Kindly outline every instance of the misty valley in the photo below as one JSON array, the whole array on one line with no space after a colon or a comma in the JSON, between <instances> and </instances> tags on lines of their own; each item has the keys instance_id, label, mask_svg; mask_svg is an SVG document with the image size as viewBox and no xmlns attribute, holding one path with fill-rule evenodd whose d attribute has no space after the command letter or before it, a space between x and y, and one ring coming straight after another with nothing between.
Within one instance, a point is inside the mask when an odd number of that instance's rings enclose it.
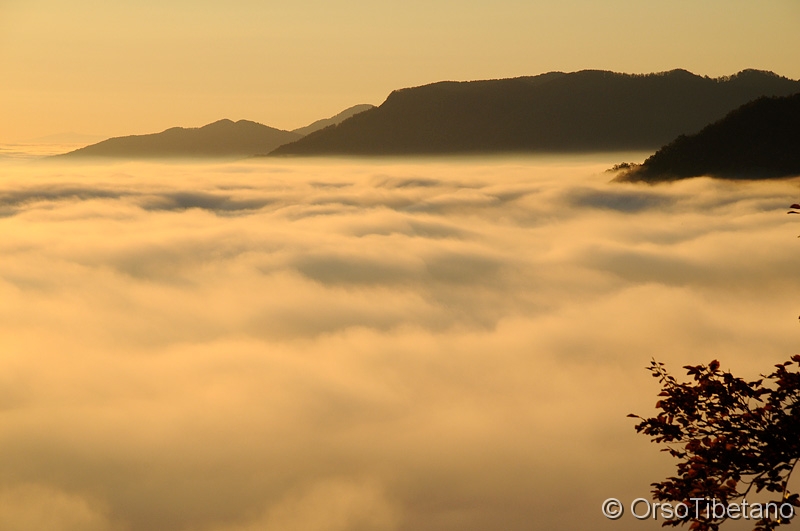
<instances>
[{"instance_id":1,"label":"misty valley","mask_svg":"<svg viewBox=\"0 0 800 531\"><path fill-rule=\"evenodd\" d=\"M0 466L3 517L26 529L25 518L45 508L72 530L271 531L301 529L415 530L657 529L662 522L603 519L597 500L646 496L652 480L671 473L671 461L634 433L628 412L651 412L657 387L644 369L653 357L676 368L717 358L737 373L755 374L796 350L799 226L785 208L799 199L797 180L735 182L698 178L665 184L613 183L606 169L622 160L642 160L647 153L391 159L256 159L234 162L61 162L6 158L0 162Z\"/></svg>"}]
</instances>

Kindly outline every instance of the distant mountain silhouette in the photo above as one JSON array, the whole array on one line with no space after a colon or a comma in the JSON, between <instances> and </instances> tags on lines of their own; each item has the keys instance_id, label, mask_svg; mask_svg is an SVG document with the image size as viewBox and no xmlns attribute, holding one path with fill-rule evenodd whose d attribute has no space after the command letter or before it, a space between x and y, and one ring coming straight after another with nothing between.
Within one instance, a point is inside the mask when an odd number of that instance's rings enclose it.
<instances>
[{"instance_id":1,"label":"distant mountain silhouette","mask_svg":"<svg viewBox=\"0 0 800 531\"><path fill-rule=\"evenodd\" d=\"M292 132L300 134L304 136L332 125L336 125L356 114L375 108L375 106L370 104L361 104L350 107L330 118L318 120L309 125L293 130Z\"/></svg>"},{"instance_id":2,"label":"distant mountain silhouette","mask_svg":"<svg viewBox=\"0 0 800 531\"><path fill-rule=\"evenodd\" d=\"M629 181L660 182L699 176L712 176L730 179L751 179L800 176L800 93L785 97L764 97L743 105L720 120L706 127L696 134L689 136L682 135L656 152L640 166L634 166L621 174L614 180Z\"/></svg>"},{"instance_id":3,"label":"distant mountain silhouette","mask_svg":"<svg viewBox=\"0 0 800 531\"><path fill-rule=\"evenodd\" d=\"M380 155L513 152L557 152L655 149L681 134L695 132L746 102L765 95L787 95L800 91L800 82L781 77L769 72L746 70L732 76L714 79L698 76L684 70L644 75L631 75L602 71L588 70L571 73L553 72L532 77L468 82L445 82L394 91L379 107L360 113L335 126L323 129L273 151L273 155L326 155L331 154Z\"/></svg>"},{"instance_id":4,"label":"distant mountain silhouette","mask_svg":"<svg viewBox=\"0 0 800 531\"><path fill-rule=\"evenodd\" d=\"M235 122L225 119L197 128L170 128L160 133L112 138L59 156L64 157L166 158L173 157L241 157L268 152L283 144L299 139L302 135L269 127L252 121L242 120Z\"/></svg>"}]
</instances>

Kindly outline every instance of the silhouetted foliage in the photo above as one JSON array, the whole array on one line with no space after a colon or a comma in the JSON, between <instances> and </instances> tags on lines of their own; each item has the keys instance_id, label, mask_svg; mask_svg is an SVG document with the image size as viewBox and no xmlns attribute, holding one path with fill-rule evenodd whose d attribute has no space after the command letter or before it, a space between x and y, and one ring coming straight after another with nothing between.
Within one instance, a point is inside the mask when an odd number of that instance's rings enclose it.
<instances>
[{"instance_id":1,"label":"silhouetted foliage","mask_svg":"<svg viewBox=\"0 0 800 531\"><path fill-rule=\"evenodd\" d=\"M691 382L679 382L669 374L662 363L653 361L648 369L663 386L656 407L661 411L653 418L628 415L641 420L635 430L651 437L653 442L668 445L663 450L679 460L676 475L653 485L654 499L664 502L684 503L698 509L673 520L666 520L663 525L691 524L689 528L701 531L716 531L729 515L707 511L714 501L724 504L741 503L753 489L777 494L780 498L774 503L800 506L800 495L788 492L788 482L800 456L800 355L795 355L789 361L776 365L774 371L758 380L747 381L720 370L720 363L715 360L706 365L685 366ZM755 530L771 530L787 522L774 512L755 522Z\"/></svg>"},{"instance_id":2,"label":"silhouetted foliage","mask_svg":"<svg viewBox=\"0 0 800 531\"><path fill-rule=\"evenodd\" d=\"M616 164L607 170L605 171L614 173L612 172L630 171L635 169L639 167L640 165L636 163L630 162L623 162Z\"/></svg>"},{"instance_id":3,"label":"silhouetted foliage","mask_svg":"<svg viewBox=\"0 0 800 531\"><path fill-rule=\"evenodd\" d=\"M790 208L795 209L800 209L800 204L792 204L790 207ZM786 214L800 214L800 212L799 212L795 210L791 210Z\"/></svg>"}]
</instances>

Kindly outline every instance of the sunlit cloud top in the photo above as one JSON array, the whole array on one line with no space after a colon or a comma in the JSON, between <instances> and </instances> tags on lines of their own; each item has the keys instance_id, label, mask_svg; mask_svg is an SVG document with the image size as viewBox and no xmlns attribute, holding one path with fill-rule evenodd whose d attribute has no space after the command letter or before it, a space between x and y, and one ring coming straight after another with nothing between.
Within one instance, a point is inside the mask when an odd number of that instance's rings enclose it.
<instances>
[{"instance_id":1,"label":"sunlit cloud top","mask_svg":"<svg viewBox=\"0 0 800 531\"><path fill-rule=\"evenodd\" d=\"M659 528L660 522L608 521L599 512L601 499L648 497L651 483L671 473L666 457L635 433L628 413L648 414L656 399L657 385L644 369L653 356L677 368L719 358L725 368L753 378L797 350L798 222L784 211L798 197L797 181L730 183L699 179L660 186L609 184L609 156L603 159L549 157L411 161L256 161L229 164L125 163L92 166L3 162L0 200L0 528L15 531L283 531L462 531L550 529L628 531Z\"/></svg>"}]
</instances>

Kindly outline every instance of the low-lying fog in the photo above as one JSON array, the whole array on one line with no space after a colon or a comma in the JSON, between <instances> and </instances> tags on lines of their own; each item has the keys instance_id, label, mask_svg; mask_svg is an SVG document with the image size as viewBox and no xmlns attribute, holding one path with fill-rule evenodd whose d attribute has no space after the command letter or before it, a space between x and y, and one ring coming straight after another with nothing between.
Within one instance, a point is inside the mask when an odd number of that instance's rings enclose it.
<instances>
[{"instance_id":1,"label":"low-lying fog","mask_svg":"<svg viewBox=\"0 0 800 531\"><path fill-rule=\"evenodd\" d=\"M663 186L609 184L605 170L625 156L600 156L447 160L264 160L221 164L135 163L77 166L40 162L5 162L0 168L0 527L7 531L477 531L657 529L661 523L603 519L599 504L609 496L628 501L649 495L650 484L674 472L670 458L636 431L628 413L651 414L659 388L645 368L654 357L682 375L681 365L720 360L724 368L753 379L798 351L800 219L784 213L800 196L797 182L730 183L699 179Z\"/></svg>"}]
</instances>

